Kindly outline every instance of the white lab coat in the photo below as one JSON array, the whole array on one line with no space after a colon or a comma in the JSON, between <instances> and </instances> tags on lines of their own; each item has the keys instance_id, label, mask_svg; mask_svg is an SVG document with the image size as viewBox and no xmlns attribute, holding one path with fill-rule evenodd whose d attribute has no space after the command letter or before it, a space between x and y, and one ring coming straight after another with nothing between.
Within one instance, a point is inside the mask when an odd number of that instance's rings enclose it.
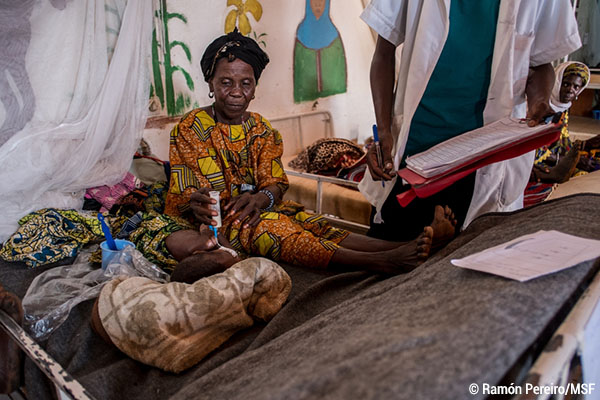
<instances>
[{"instance_id":1,"label":"white lab coat","mask_svg":"<svg viewBox=\"0 0 600 400\"><path fill-rule=\"evenodd\" d=\"M576 22L570 0L501 0L498 19L488 95L483 117L486 124L510 115L521 118L526 114L525 89L529 68L554 61L568 54L581 46ZM395 98L392 132L395 142L393 151L396 170L404 152L410 128L410 123L441 53L448 34L450 0L372 0L360 17L381 36L395 45L403 45ZM535 153L531 152L519 157L486 166L477 171L474 192L463 228L479 215L493 211L511 211L522 207L523 193L529 178ZM382 185L372 179L369 172L359 185L360 192L379 210L393 188L393 184Z\"/></svg>"}]
</instances>

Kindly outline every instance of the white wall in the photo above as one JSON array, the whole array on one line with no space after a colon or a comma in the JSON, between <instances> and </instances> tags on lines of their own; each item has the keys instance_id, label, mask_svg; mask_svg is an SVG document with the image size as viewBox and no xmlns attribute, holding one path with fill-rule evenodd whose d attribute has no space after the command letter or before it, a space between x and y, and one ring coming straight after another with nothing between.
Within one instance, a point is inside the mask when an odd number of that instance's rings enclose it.
<instances>
[{"instance_id":1,"label":"white wall","mask_svg":"<svg viewBox=\"0 0 600 400\"><path fill-rule=\"evenodd\" d=\"M296 30L304 16L305 0L259 0L263 10L262 18L257 22L248 14L252 28L257 34L266 33L262 38L266 43L265 49L271 60L260 79L255 98L249 109L260 113L269 119L314 110L329 110L334 118L335 136L357 140L361 143L371 135L371 127L375 120L369 84L369 68L374 46L373 37L368 27L359 17L363 7L362 0L331 0L330 17L340 33L346 54L347 76L347 92L318 100L318 104L313 109L313 101L295 104L293 97L293 54ZM208 88L202 76L199 65L204 49L213 40L224 33L225 16L233 7L226 7L226 0L169 0L168 12L183 14L187 19L187 24L175 19L169 22L169 41L179 40L186 43L190 48L192 59L190 64L181 48L175 48L171 55L174 64L183 67L191 74L195 85L194 92L190 93L181 74L175 72L174 81L176 92L187 92L201 107L212 102L208 97ZM155 137L162 134L155 130L145 135L158 157L168 153L161 147L168 146L168 138Z\"/></svg>"}]
</instances>

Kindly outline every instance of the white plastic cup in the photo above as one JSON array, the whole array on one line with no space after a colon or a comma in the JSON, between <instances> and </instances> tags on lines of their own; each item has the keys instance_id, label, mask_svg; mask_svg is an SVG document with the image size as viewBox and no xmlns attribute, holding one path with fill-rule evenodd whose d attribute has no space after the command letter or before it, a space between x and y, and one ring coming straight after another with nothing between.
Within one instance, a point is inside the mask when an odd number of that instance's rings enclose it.
<instances>
[{"instance_id":1,"label":"white plastic cup","mask_svg":"<svg viewBox=\"0 0 600 400\"><path fill-rule=\"evenodd\" d=\"M106 268L113 259L118 259L122 251L126 246L130 246L135 247L134 243L127 240L119 239L114 239L117 249L118 250L111 250L108 246L107 242L105 241L100 244L102 251L102 269L105 270Z\"/></svg>"},{"instance_id":2,"label":"white plastic cup","mask_svg":"<svg viewBox=\"0 0 600 400\"><path fill-rule=\"evenodd\" d=\"M210 204L209 207L212 211L213 210L217 211L217 216L213 216L212 218L217 222L216 228L218 228L222 226L221 212L220 205L220 192L218 191L210 191L209 194L211 198L216 200L216 204Z\"/></svg>"}]
</instances>

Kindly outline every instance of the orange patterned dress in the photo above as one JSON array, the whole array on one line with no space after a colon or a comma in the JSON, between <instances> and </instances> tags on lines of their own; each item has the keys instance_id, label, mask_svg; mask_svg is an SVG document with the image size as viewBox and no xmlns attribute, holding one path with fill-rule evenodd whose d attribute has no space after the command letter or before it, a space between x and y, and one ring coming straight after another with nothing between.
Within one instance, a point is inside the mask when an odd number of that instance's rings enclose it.
<instances>
[{"instance_id":1,"label":"orange patterned dress","mask_svg":"<svg viewBox=\"0 0 600 400\"><path fill-rule=\"evenodd\" d=\"M240 194L247 188L257 191L268 186L277 185L284 193L288 187L288 181L281 160L283 149L282 136L261 115L254 113L241 125L230 125L217 122L203 109L195 109L184 116L171 132L170 141L170 158L171 168L170 185L164 213L174 216L184 216L193 221L189 207L190 195L199 188L207 187L220 192L221 207L228 203L229 199ZM248 255L261 256L294 264L312 267L326 267L341 241L348 235L347 231L332 227L321 215L314 215L301 211L286 216L280 203L271 210L261 212L259 224L244 229L242 221L234 225L234 217L225 218L220 229L235 249Z\"/></svg>"}]
</instances>

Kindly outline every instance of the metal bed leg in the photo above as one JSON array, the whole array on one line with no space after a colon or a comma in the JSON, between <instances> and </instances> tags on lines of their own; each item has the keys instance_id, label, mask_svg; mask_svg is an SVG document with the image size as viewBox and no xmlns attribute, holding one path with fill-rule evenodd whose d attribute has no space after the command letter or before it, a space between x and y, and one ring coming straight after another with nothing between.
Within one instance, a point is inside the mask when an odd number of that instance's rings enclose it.
<instances>
[{"instance_id":1,"label":"metal bed leg","mask_svg":"<svg viewBox=\"0 0 600 400\"><path fill-rule=\"evenodd\" d=\"M600 320L600 272L598 272L590 284L564 321L559 327L546 347L532 366L522 386L529 384L536 386L565 386L568 381L572 359L578 356L584 344L584 333L586 329L594 329L588 326L591 322ZM512 400L523 400L528 399L545 400L551 397L551 394L543 393L536 396L526 396L524 390L522 395L515 396ZM594 391L600 390L599 386L595 387ZM597 386L597 382L590 382Z\"/></svg>"},{"instance_id":2,"label":"metal bed leg","mask_svg":"<svg viewBox=\"0 0 600 400\"><path fill-rule=\"evenodd\" d=\"M65 395L74 400L94 400L94 397L42 348L11 318L2 310L0 310L0 328L4 329L8 334L19 346L25 353L55 385L60 399L63 399Z\"/></svg>"}]
</instances>

